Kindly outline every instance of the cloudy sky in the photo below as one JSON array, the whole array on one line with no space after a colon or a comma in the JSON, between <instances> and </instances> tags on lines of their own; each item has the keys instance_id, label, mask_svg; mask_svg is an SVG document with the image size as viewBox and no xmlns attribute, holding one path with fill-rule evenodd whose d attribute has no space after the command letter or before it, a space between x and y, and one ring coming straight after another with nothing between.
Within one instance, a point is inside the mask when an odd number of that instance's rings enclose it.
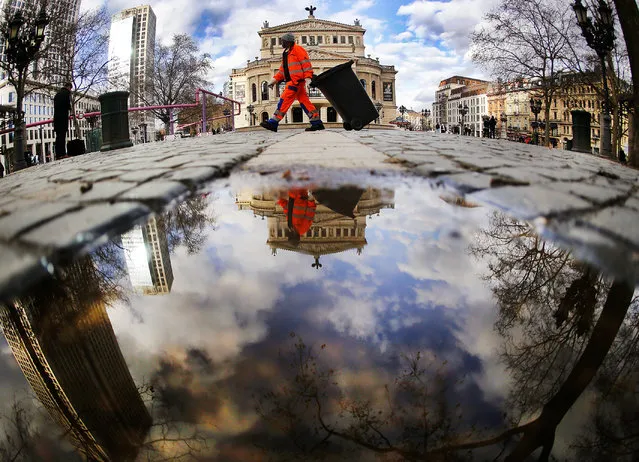
<instances>
[{"instance_id":1,"label":"cloudy sky","mask_svg":"<svg viewBox=\"0 0 639 462\"><path fill-rule=\"evenodd\" d=\"M484 14L497 4L497 0L322 0L272 0L267 2L254 0L200 0L196 1L150 0L150 4L157 15L157 39L167 43L174 33L187 33L197 38L203 51L210 53L214 59L214 69L210 77L217 89L221 89L232 68L242 67L246 61L258 55L260 45L257 33L264 21L277 25L307 18L305 8L311 4L318 8L314 15L318 18L350 24L357 18L365 29L366 53L380 58L381 63L395 66L399 72L397 76L397 103L415 109L430 108L438 82L444 78L458 74L480 77L488 77L473 65L468 56L468 34L481 20ZM91 9L106 3L111 13L139 4L131 0L82 0L82 9Z\"/></svg>"}]
</instances>

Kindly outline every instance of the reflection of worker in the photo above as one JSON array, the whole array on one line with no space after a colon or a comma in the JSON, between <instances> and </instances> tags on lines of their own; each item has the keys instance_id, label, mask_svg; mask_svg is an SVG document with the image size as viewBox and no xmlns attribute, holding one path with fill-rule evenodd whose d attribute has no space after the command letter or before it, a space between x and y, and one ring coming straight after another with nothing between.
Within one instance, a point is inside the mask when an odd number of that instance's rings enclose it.
<instances>
[{"instance_id":1,"label":"reflection of worker","mask_svg":"<svg viewBox=\"0 0 639 462\"><path fill-rule=\"evenodd\" d=\"M300 241L300 237L308 232L312 225L315 216L316 204L314 200L309 198L307 189L292 189L288 191L288 199L279 199L278 204L284 209L284 213L287 215L288 231L288 239L290 242L297 243Z\"/></svg>"},{"instance_id":2,"label":"reflection of worker","mask_svg":"<svg viewBox=\"0 0 639 462\"><path fill-rule=\"evenodd\" d=\"M263 128L276 132L279 123L295 100L299 101L302 108L309 118L311 126L305 131L317 131L325 128L320 118L319 112L311 102L306 91L306 85L310 84L313 74L313 70L309 55L305 49L295 43L295 36L288 32L281 37L282 45L284 49L282 63L279 70L269 83L271 88L280 82L285 81L286 87L279 100L277 108L272 118L260 124Z\"/></svg>"}]
</instances>

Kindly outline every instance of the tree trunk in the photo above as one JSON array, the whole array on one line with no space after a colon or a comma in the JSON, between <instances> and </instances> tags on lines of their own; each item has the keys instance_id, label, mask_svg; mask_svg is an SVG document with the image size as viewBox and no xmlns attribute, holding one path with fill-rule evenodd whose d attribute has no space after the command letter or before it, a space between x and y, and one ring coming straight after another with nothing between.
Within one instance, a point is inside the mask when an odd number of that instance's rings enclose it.
<instances>
[{"instance_id":1,"label":"tree trunk","mask_svg":"<svg viewBox=\"0 0 639 462\"><path fill-rule=\"evenodd\" d=\"M526 460L529 455L539 447L544 446L544 452L549 449L545 446L554 440L554 435L557 427L566 414L593 379L608 353L626 315L631 302L634 291L634 287L626 282L616 282L612 284L602 311L584 351L567 378L558 391L543 408L541 415L535 420L511 453L505 460L509 462Z\"/></svg>"},{"instance_id":2,"label":"tree trunk","mask_svg":"<svg viewBox=\"0 0 639 462\"><path fill-rule=\"evenodd\" d=\"M628 112L628 136L629 142L628 151L629 157L628 161L630 165L639 168L639 108L635 104L634 109L630 108Z\"/></svg>"},{"instance_id":3,"label":"tree trunk","mask_svg":"<svg viewBox=\"0 0 639 462\"><path fill-rule=\"evenodd\" d=\"M550 110L551 98L548 98L548 101L546 101L546 106L544 112L545 121L544 142L544 146L548 147L549 145L550 147Z\"/></svg>"},{"instance_id":4,"label":"tree trunk","mask_svg":"<svg viewBox=\"0 0 639 462\"><path fill-rule=\"evenodd\" d=\"M624 37L628 54L632 74L633 90L633 100L630 105L629 112L629 142L628 151L629 164L639 168L639 7L635 0L614 0L615 7Z\"/></svg>"}]
</instances>

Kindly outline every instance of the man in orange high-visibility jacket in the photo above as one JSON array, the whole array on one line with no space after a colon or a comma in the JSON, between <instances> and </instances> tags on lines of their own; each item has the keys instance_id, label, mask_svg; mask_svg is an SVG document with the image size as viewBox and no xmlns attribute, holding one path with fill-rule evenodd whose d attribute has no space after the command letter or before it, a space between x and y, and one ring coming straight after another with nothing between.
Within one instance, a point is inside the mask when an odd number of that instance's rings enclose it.
<instances>
[{"instance_id":1,"label":"man in orange high-visibility jacket","mask_svg":"<svg viewBox=\"0 0 639 462\"><path fill-rule=\"evenodd\" d=\"M288 33L281 37L282 45L284 49L282 63L279 70L267 85L271 88L284 80L286 85L273 116L267 121L260 124L263 128L276 132L279 123L295 100L299 101L302 108L309 118L311 126L305 131L317 131L325 128L320 118L319 110L311 103L305 87L310 83L313 76L313 70L308 53L304 48L296 44L294 34Z\"/></svg>"},{"instance_id":2,"label":"man in orange high-visibility jacket","mask_svg":"<svg viewBox=\"0 0 639 462\"><path fill-rule=\"evenodd\" d=\"M287 217L288 228L292 232L289 236L289 240L299 241L300 236L304 235L310 230L315 216L316 206L315 200L309 199L307 190L299 189L291 189L288 193L288 200L284 199L280 199L278 203L283 209Z\"/></svg>"}]
</instances>

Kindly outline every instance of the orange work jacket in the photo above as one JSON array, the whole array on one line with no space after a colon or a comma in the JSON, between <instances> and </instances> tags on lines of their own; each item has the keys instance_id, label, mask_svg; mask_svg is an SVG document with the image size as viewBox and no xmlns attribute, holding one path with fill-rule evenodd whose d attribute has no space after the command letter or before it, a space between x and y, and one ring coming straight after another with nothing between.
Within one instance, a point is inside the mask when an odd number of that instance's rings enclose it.
<instances>
[{"instance_id":1,"label":"orange work jacket","mask_svg":"<svg viewBox=\"0 0 639 462\"><path fill-rule=\"evenodd\" d=\"M287 56L287 63L291 82L297 83L313 76L313 70L309 55L304 48L296 44L294 44ZM284 68L284 63L282 62L278 71L275 75L274 78L278 83L286 80Z\"/></svg>"},{"instance_id":2,"label":"orange work jacket","mask_svg":"<svg viewBox=\"0 0 639 462\"><path fill-rule=\"evenodd\" d=\"M294 229L302 236L310 230L315 216L316 204L314 200L309 200L307 194L297 191L289 191L289 198L293 198L293 203L292 224ZM288 216L288 209L289 201L285 199L279 199L278 204L284 209L284 213Z\"/></svg>"}]
</instances>

